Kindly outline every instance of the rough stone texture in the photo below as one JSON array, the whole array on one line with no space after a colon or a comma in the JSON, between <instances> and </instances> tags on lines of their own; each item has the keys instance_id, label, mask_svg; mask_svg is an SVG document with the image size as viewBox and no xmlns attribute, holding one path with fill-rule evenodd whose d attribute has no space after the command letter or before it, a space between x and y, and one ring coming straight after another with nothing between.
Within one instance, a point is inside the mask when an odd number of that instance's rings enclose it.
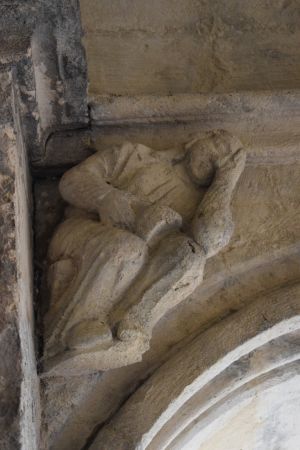
<instances>
[{"instance_id":1,"label":"rough stone texture","mask_svg":"<svg viewBox=\"0 0 300 450\"><path fill-rule=\"evenodd\" d=\"M299 164L295 164L297 158L293 159L285 158L291 148L288 140L283 146L278 148L279 163L274 164L271 157L263 158L268 154L266 148L253 146L249 151L260 155L259 159L248 164L241 178L233 200L233 214L237 226L231 244L220 255L213 258L206 266L203 285L183 304L167 315L155 328L150 351L145 354L142 362L131 367L87 378L81 377L73 380L69 391L68 384L61 379L46 383L46 393L48 401L45 412L47 416L49 442L57 449L80 448L85 444L88 435L94 436L94 432L119 406L132 390L147 377L163 361L167 359L182 346L188 346L189 341L197 334L222 318L242 308L263 293L294 282L300 277L299 266L299 211L297 206L300 200L298 187L299 171ZM113 127L97 134L96 139L98 148L130 138L137 142L142 141L159 150L176 141L183 141L184 127L176 126L163 129L154 127L126 129ZM297 140L295 140L294 150L297 157ZM65 400L56 401L59 395Z\"/></svg>"},{"instance_id":2,"label":"rough stone texture","mask_svg":"<svg viewBox=\"0 0 300 450\"><path fill-rule=\"evenodd\" d=\"M60 191L64 199L75 208L67 210L67 217L57 230L50 245L48 278L51 291L50 307L45 319L44 375L77 375L124 366L138 361L149 346L153 327L170 310L187 298L202 282L205 261L216 254L227 245L233 232L230 205L234 189L244 167L246 155L239 140L224 131L210 133L188 143L184 152L157 152L145 146L128 143L98 152L65 174L60 183Z\"/></svg>"},{"instance_id":3,"label":"rough stone texture","mask_svg":"<svg viewBox=\"0 0 300 450\"><path fill-rule=\"evenodd\" d=\"M222 425L222 415L253 396L256 386L260 392L294 376L294 383L299 377L299 334L300 320L299 283L258 298L252 304L201 334L154 373L125 404L109 425L103 427L90 449L96 450L107 449L175 449L189 448L188 444L201 429L203 434L198 437L199 445L205 440L205 434L209 426L213 427L213 432L217 434ZM287 407L284 398L273 398L273 404L268 406L269 417L275 402ZM259 444L268 444L271 440L266 435ZM299 439L299 431L294 428L293 432ZM273 438L280 439L280 430ZM215 425L216 418L221 424ZM295 408L298 415L300 410ZM298 387L294 391L297 395Z\"/></svg>"},{"instance_id":4,"label":"rough stone texture","mask_svg":"<svg viewBox=\"0 0 300 450\"><path fill-rule=\"evenodd\" d=\"M0 131L1 150L0 155L0 186L1 194L0 198L1 220L0 262L1 266L0 275L0 292L1 300L0 311L1 323L0 327L1 339L0 351L1 363L0 369L1 391L1 399L0 446L4 449L13 449L19 447L20 433L19 411L22 375L21 366L21 355L18 328L17 301L17 281L18 277L17 270L15 221L15 140L14 130L11 125L12 119L11 86L11 78L8 73L2 72L1 77L0 91L2 120Z\"/></svg>"},{"instance_id":5,"label":"rough stone texture","mask_svg":"<svg viewBox=\"0 0 300 450\"><path fill-rule=\"evenodd\" d=\"M295 88L300 87L299 68L299 32L300 6L298 0L258 0L246 2L242 0L155 0L151 2L136 0L112 0L108 2L99 0L80 0L90 85L89 90L90 94L110 94L119 95L152 94L161 95L182 93L217 92L248 90Z\"/></svg>"},{"instance_id":6,"label":"rough stone texture","mask_svg":"<svg viewBox=\"0 0 300 450\"><path fill-rule=\"evenodd\" d=\"M0 293L1 297L0 348L1 363L0 368L1 395L0 418L0 447L6 450L11 450L19 448L20 432L19 411L22 373L21 368L21 357L19 337L16 299L17 291L17 267L15 241L15 213L14 204L15 188L13 146L11 139L14 131L8 126L0 129L1 146L0 162L1 216L1 222L0 226L1 232L0 254L1 268Z\"/></svg>"},{"instance_id":7,"label":"rough stone texture","mask_svg":"<svg viewBox=\"0 0 300 450\"><path fill-rule=\"evenodd\" d=\"M81 377L48 379L44 383L44 441L40 448L60 450L90 448L99 431L125 400L165 361L182 348L189 348L194 337L225 317L247 306L264 293L292 284L300 278L299 177L299 93L292 90L299 87L299 4L298 0L228 1L120 1L82 0L81 4L89 71L93 131L89 134L85 93L86 81L78 18L79 10L77 1L11 0L0 5L1 70L11 70L17 61L13 76L20 83L21 119L25 141L30 151L35 174L47 177L36 181L36 259L42 263L52 230L60 220L63 207L57 195L57 179L46 178L62 174L68 168L89 156L92 143L97 150L128 139L162 151L200 132L221 127L240 137L248 149L247 165L239 184L232 204L236 227L230 246L207 263L202 286L180 306L165 316L155 327L150 349L138 364L112 371ZM253 366L262 366L266 356L273 357L274 347L283 356L300 344L297 335L254 355ZM285 366L272 377L264 380L265 385L295 376L287 386L293 390L298 368ZM224 410L236 407L242 420L244 414L233 398L211 412L222 421ZM263 393L254 383L239 403L253 405L252 398ZM12 123L9 103L1 102L0 124ZM205 445L223 449L217 435L206 439ZM1 98L6 98L7 79L1 76ZM11 376L11 390L4 391L17 395L19 387ZM285 395L286 389L279 385L275 395ZM10 348L18 350L15 333ZM233 412L229 419L242 429L241 422L235 421ZM8 320L18 317L10 307ZM8 442L12 442L10 428L6 428ZM211 95L235 90L233 95ZM11 430L18 428L16 422L10 420ZM17 380L19 375L17 363L13 368ZM271 424L277 419L267 411ZM245 359L242 363L244 369L250 366ZM17 409L17 400L9 406ZM34 41L34 51L27 51ZM241 370L239 364L236 373L237 379ZM233 329L232 337L238 332L238 327ZM197 93L208 93L201 99ZM35 94L35 78L39 81ZM232 379L228 375L219 382ZM228 430L224 419L224 433ZM251 88L251 93L240 92ZM102 94L96 100L93 94ZM48 300L42 295L40 302ZM246 420L256 419L254 414Z\"/></svg>"},{"instance_id":8,"label":"rough stone texture","mask_svg":"<svg viewBox=\"0 0 300 450\"><path fill-rule=\"evenodd\" d=\"M21 105L20 88L17 83L12 83L12 98L14 127L16 140L14 153L15 161L15 226L17 269L18 273L17 296L19 335L21 352L22 374L20 405L20 411L21 443L22 449L38 450L40 442L40 431L41 419L39 381L37 374L36 353L35 323L33 299L34 299L33 278L32 212L32 204L31 181L29 170L28 150L25 144L22 127L20 109Z\"/></svg>"},{"instance_id":9,"label":"rough stone texture","mask_svg":"<svg viewBox=\"0 0 300 450\"><path fill-rule=\"evenodd\" d=\"M62 128L75 128L87 124L86 81L84 53L81 43L81 31L78 4L77 0L70 0L66 2L55 1L51 2L42 2L40 15L42 14L35 27L31 42L31 49L34 71L36 96L39 118L39 132L44 143L52 132Z\"/></svg>"},{"instance_id":10,"label":"rough stone texture","mask_svg":"<svg viewBox=\"0 0 300 450\"><path fill-rule=\"evenodd\" d=\"M33 318L31 222L30 184L27 157L30 152L32 160L42 156L45 146L42 140L49 137L49 128L42 138L39 129L41 102L36 102L36 82L30 47L33 33L39 21L49 23L55 31L55 57L60 58L59 68L64 92L59 98L61 114L57 115L56 127L80 127L87 124L86 86L84 54L80 39L79 9L76 2L18 1L0 2L0 35L1 39L0 60L0 144L1 236L1 273L0 277L1 311L1 340L0 344L1 362L1 389L0 402L1 406L0 439L0 449L14 449L35 450L39 448L39 397L33 336Z\"/></svg>"},{"instance_id":11,"label":"rough stone texture","mask_svg":"<svg viewBox=\"0 0 300 450\"><path fill-rule=\"evenodd\" d=\"M24 158L24 150L21 145L21 137L17 137L14 129L9 123L0 127L1 157L1 250L0 254L1 270L0 290L1 294L1 330L0 349L1 367L0 371L1 389L1 400L0 445L1 449L38 449L39 423L39 402L38 383L36 374L35 355L33 341L33 323L32 302L30 229L28 213L29 202L28 183ZM11 77L7 76L8 82Z\"/></svg>"},{"instance_id":12,"label":"rough stone texture","mask_svg":"<svg viewBox=\"0 0 300 450\"><path fill-rule=\"evenodd\" d=\"M25 2L21 0L13 0L0 5L0 35L1 39L0 60L0 69L13 70L20 86L20 96L22 104L21 113L24 138L32 164L40 165L46 156L47 144L52 135L59 130L85 128L88 123L88 115L86 95L87 86L85 56L83 47L81 43L81 30L79 5L77 0L69 0L65 1L29 0Z\"/></svg>"},{"instance_id":13,"label":"rough stone texture","mask_svg":"<svg viewBox=\"0 0 300 450\"><path fill-rule=\"evenodd\" d=\"M2 46L1 44L0 59L2 64L15 63L17 59L22 59L28 47L34 24L40 11L41 2L34 0L23 1L17 0L11 0L8 2L1 2L0 9L1 24L0 31Z\"/></svg>"},{"instance_id":14,"label":"rough stone texture","mask_svg":"<svg viewBox=\"0 0 300 450\"><path fill-rule=\"evenodd\" d=\"M47 439L52 449L82 448L87 440L92 443L95 432L119 406L129 394L159 365L180 347L187 345L194 336L217 321L250 303L261 294L293 282L299 278L299 212L297 206L299 202L298 181L299 177L298 140L293 127L297 128L297 120L292 124L284 116L268 126L262 121L259 135L249 120L250 134L247 135L247 118L240 129L238 123L230 126L238 135L243 129L243 138L251 139L247 165L235 194L233 204L233 213L236 223L236 230L228 249L207 263L203 286L181 306L168 315L155 328L150 351L145 354L142 362L131 367L88 377L78 377L71 382L60 379L45 382L46 399L45 410L47 425ZM183 141L188 130L193 135L202 123L183 124L119 127L112 126L93 132L97 149L114 144L119 144L125 139L142 142L159 150ZM54 208L58 199L49 192L44 208L50 217L50 208ZM268 140L269 129L273 134L280 121L282 125L276 136L277 145L273 147ZM284 130L289 130L290 134L284 136ZM41 192L48 192L42 187L40 181ZM40 245L44 245L42 238Z\"/></svg>"}]
</instances>

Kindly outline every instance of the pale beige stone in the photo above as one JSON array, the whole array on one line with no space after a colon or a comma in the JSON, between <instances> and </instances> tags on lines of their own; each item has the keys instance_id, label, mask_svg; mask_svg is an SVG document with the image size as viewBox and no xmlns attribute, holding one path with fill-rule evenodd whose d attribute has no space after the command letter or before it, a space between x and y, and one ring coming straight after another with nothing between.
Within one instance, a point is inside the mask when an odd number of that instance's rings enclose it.
<instances>
[{"instance_id":1,"label":"pale beige stone","mask_svg":"<svg viewBox=\"0 0 300 450\"><path fill-rule=\"evenodd\" d=\"M49 250L50 276L52 295L49 311L45 319L45 375L64 374L73 375L124 366L140 360L144 352L148 349L154 325L172 308L188 297L202 281L205 261L217 253L229 242L233 229L230 206L233 191L245 165L245 153L239 140L223 130L206 134L188 143L184 152L179 154L174 151L157 152L143 145L128 142L99 152L66 173L60 182L60 190L64 200L83 212L68 213L69 218L60 225L54 236ZM84 217L83 211L95 214L95 218Z\"/></svg>"},{"instance_id":2,"label":"pale beige stone","mask_svg":"<svg viewBox=\"0 0 300 450\"><path fill-rule=\"evenodd\" d=\"M102 428L91 446L91 450L147 450L163 450L230 449L227 439L232 433L246 449L265 449L271 443L282 441L282 449L296 450L295 443L299 437L299 429L287 428L295 434L291 441L283 428L285 422L277 423L280 428L271 433L271 426L276 424L276 416L275 405L285 411L293 411L299 418L299 405L288 403L298 395L299 369L300 304L299 297L300 288L298 283L257 298L252 304L217 324L198 336L164 364L128 399L111 421ZM258 402L269 396L270 403L265 406L264 417L259 416L263 408L249 410L248 421L261 421L252 431L251 439L248 443L245 427L240 426L240 430L234 430L234 425L239 423L234 415L243 411L244 403ZM289 399L284 398L282 394L286 391L285 382L289 382ZM290 441L290 447L283 444ZM222 440L221 431L225 433Z\"/></svg>"},{"instance_id":3,"label":"pale beige stone","mask_svg":"<svg viewBox=\"0 0 300 450\"><path fill-rule=\"evenodd\" d=\"M150 2L138 0L80 0L84 40L87 56L90 94L103 94L124 95L146 94L163 95L169 94L209 92L228 92L248 90L257 91L264 89L284 89L299 88L299 22L299 4L297 0L262 0L258 1L230 0L154 0Z\"/></svg>"}]
</instances>

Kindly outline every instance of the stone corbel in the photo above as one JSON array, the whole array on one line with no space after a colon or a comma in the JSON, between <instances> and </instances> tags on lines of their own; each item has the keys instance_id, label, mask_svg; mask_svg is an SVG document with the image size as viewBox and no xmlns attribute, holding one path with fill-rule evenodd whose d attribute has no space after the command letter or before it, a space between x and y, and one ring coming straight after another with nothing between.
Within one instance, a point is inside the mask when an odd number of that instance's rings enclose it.
<instances>
[{"instance_id":1,"label":"stone corbel","mask_svg":"<svg viewBox=\"0 0 300 450\"><path fill-rule=\"evenodd\" d=\"M140 361L144 352L149 349L153 328L166 313L184 300L201 284L206 260L220 251L228 244L233 231L233 225L230 208L233 192L245 165L245 153L239 139L224 131L204 133L202 137L191 140L180 153L172 151L159 152L141 144L126 143L99 151L65 173L60 182L60 193L69 206L66 211L66 219L58 228L52 240L49 251L49 287L51 294L49 310L45 318L44 376L63 375L76 375L125 366Z\"/></svg>"}]
</instances>

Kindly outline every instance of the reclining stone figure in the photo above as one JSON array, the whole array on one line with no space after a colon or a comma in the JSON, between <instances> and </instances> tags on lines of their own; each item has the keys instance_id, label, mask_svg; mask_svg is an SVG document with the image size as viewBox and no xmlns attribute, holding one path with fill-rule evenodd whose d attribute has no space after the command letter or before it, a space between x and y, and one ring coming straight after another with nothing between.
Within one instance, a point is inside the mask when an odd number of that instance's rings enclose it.
<instances>
[{"instance_id":1,"label":"reclining stone figure","mask_svg":"<svg viewBox=\"0 0 300 450\"><path fill-rule=\"evenodd\" d=\"M125 366L141 360L143 354L149 347L153 328L166 313L189 296L202 281L205 262L228 244L233 231L233 225L230 208L233 191L245 165L246 154L240 141L224 130L207 133L188 143L180 156L172 150L156 151L143 145L129 142L100 151L65 173L60 182L60 193L68 204L65 221L56 230L49 249L49 288L51 292L50 306L45 318L44 372L49 375L74 375Z\"/></svg>"}]
</instances>

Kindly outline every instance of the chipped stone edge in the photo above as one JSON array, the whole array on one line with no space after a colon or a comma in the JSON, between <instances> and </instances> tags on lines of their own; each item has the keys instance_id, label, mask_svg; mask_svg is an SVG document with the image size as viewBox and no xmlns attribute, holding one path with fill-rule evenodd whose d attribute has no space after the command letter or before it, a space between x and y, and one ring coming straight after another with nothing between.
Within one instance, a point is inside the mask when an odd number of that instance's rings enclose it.
<instances>
[{"instance_id":1,"label":"chipped stone edge","mask_svg":"<svg viewBox=\"0 0 300 450\"><path fill-rule=\"evenodd\" d=\"M17 296L16 301L18 309L18 320L21 354L22 376L20 406L20 437L22 450L39 450L40 419L41 415L40 406L39 381L37 373L34 337L33 287L33 265L32 242L31 215L32 205L29 169L18 108L19 103L18 86L13 81L12 86L12 105L16 140L14 156L15 161L15 223L17 268Z\"/></svg>"},{"instance_id":2,"label":"chipped stone edge","mask_svg":"<svg viewBox=\"0 0 300 450\"><path fill-rule=\"evenodd\" d=\"M287 118L294 119L300 117L300 90L261 91L248 91L219 94L178 94L166 96L145 95L135 96L118 96L108 95L90 96L89 101L91 124L95 126L108 125L119 125L139 123L157 123L179 121L191 121L196 120L204 122L213 122L221 119L231 122L239 122L246 119L247 121L251 118L256 124L260 124L263 116L265 122L270 123L277 118Z\"/></svg>"}]
</instances>

